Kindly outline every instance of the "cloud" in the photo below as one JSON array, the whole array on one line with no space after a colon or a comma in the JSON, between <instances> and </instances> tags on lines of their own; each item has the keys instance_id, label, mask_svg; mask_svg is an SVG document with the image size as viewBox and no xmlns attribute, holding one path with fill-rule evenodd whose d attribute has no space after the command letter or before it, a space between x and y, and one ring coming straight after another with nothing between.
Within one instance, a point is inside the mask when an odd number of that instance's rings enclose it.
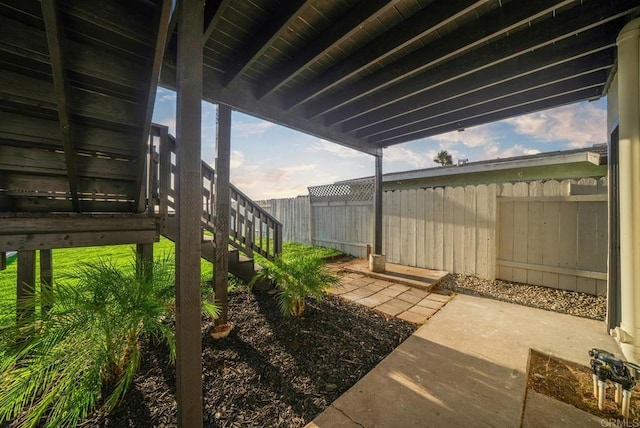
<instances>
[{"instance_id":1,"label":"cloud","mask_svg":"<svg viewBox=\"0 0 640 428\"><path fill-rule=\"evenodd\" d=\"M371 156L353 149L334 143L321 139L317 139L309 146L308 151L311 152L325 152L337 155L344 158L352 158L371 159Z\"/></svg>"},{"instance_id":2,"label":"cloud","mask_svg":"<svg viewBox=\"0 0 640 428\"><path fill-rule=\"evenodd\" d=\"M383 160L390 162L398 162L406 164L408 167L417 168L423 168L429 166L432 162L433 156L431 156L431 151L423 152L419 152L414 150L409 147L400 145L384 148Z\"/></svg>"},{"instance_id":3,"label":"cloud","mask_svg":"<svg viewBox=\"0 0 640 428\"><path fill-rule=\"evenodd\" d=\"M156 122L158 123L165 126L169 127L169 132L170 134L175 136L176 134L176 119L173 117L168 117Z\"/></svg>"},{"instance_id":4,"label":"cloud","mask_svg":"<svg viewBox=\"0 0 640 428\"><path fill-rule=\"evenodd\" d=\"M528 148L518 144L507 148L503 148L496 144L489 144L483 148L483 158L486 159L507 158L528 155L534 155L540 153L540 150L532 148Z\"/></svg>"},{"instance_id":5,"label":"cloud","mask_svg":"<svg viewBox=\"0 0 640 428\"><path fill-rule=\"evenodd\" d=\"M233 121L232 126L232 130L236 132L236 135L240 137L248 137L262 135L270 129L276 125L265 121L251 122Z\"/></svg>"},{"instance_id":6,"label":"cloud","mask_svg":"<svg viewBox=\"0 0 640 428\"><path fill-rule=\"evenodd\" d=\"M509 119L505 121L514 127L516 133L528 136L542 142L556 142L561 139L574 148L586 147L607 141L606 130L606 110L593 103L581 103L526 115Z\"/></svg>"},{"instance_id":7,"label":"cloud","mask_svg":"<svg viewBox=\"0 0 640 428\"><path fill-rule=\"evenodd\" d=\"M244 155L241 151L233 150L232 149L230 156L230 168L232 169L239 168L244 162Z\"/></svg>"}]
</instances>

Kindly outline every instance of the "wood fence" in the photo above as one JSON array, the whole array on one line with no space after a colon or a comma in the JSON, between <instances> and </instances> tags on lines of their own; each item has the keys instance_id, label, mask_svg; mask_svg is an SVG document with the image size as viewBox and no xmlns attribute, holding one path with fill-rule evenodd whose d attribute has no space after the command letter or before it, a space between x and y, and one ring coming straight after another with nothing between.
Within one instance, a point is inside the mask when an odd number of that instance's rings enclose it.
<instances>
[{"instance_id":1,"label":"wood fence","mask_svg":"<svg viewBox=\"0 0 640 428\"><path fill-rule=\"evenodd\" d=\"M388 262L443 270L491 279L495 278L597 294L606 294L607 226L606 178L573 180L545 181L386 191L383 196L383 246ZM307 203L308 211L299 206L278 205L278 200L266 201L273 208L266 208L284 224L285 239L329 247L360 257L366 257L366 245L373 243L373 201L331 201L313 202L309 199L296 198L299 204Z\"/></svg>"},{"instance_id":2,"label":"wood fence","mask_svg":"<svg viewBox=\"0 0 640 428\"><path fill-rule=\"evenodd\" d=\"M282 235L284 242L296 242L304 244L311 244L311 238L310 209L309 196L299 196L295 198L276 199L257 201L258 205L280 221L283 225Z\"/></svg>"}]
</instances>

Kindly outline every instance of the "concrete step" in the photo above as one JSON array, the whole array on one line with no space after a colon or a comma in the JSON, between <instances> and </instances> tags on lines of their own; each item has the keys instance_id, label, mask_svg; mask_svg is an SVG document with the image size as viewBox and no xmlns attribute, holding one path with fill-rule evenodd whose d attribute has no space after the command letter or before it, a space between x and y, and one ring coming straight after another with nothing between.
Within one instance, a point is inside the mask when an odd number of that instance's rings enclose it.
<instances>
[{"instance_id":1,"label":"concrete step","mask_svg":"<svg viewBox=\"0 0 640 428\"><path fill-rule=\"evenodd\" d=\"M386 269L384 273L376 273L369 270L368 261L363 259L357 259L340 267L345 271L359 274L374 278L405 285L415 288L430 291L444 278L448 275L448 272L444 271L406 266L390 263L386 263Z\"/></svg>"}]
</instances>

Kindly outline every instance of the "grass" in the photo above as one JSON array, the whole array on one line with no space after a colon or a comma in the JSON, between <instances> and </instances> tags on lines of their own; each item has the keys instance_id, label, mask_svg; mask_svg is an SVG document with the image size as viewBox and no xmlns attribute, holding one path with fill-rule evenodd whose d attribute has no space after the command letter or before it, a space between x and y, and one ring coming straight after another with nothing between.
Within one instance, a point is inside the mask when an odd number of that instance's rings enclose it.
<instances>
[{"instance_id":1,"label":"grass","mask_svg":"<svg viewBox=\"0 0 640 428\"><path fill-rule=\"evenodd\" d=\"M125 268L130 264L132 255L135 251L135 245L115 245L109 246L57 249L53 249L53 265L54 283L59 277L71 274L79 262L95 262L102 258L109 258L116 266ZM14 258L8 265L6 270L0 272L0 326L5 325L6 321L13 321L15 314L17 263ZM171 240L161 237L159 242L154 244L154 258L158 260L166 255L174 255L174 244ZM211 278L213 270L212 264L201 258L202 277ZM39 283L39 269L36 267L36 283ZM39 266L39 253L36 253L36 266Z\"/></svg>"},{"instance_id":2,"label":"grass","mask_svg":"<svg viewBox=\"0 0 640 428\"><path fill-rule=\"evenodd\" d=\"M283 252L282 254L283 258L298 257L314 257L323 259L336 256L342 254L340 251L334 249L290 242L285 242L283 245Z\"/></svg>"},{"instance_id":3,"label":"grass","mask_svg":"<svg viewBox=\"0 0 640 428\"><path fill-rule=\"evenodd\" d=\"M54 280L58 277L71 273L79 261L86 262L93 262L105 257L110 258L116 266L126 267L130 262L130 258L135 250L135 245L118 245L94 247L59 249L53 250L53 258ZM13 321L15 314L16 273L17 265L15 259L8 264L6 271L0 271L0 326L4 325L7 320ZM290 242L285 242L283 246L283 258L310 256L324 258L342 254L338 251L330 248L318 247ZM174 255L174 243L162 236L159 242L154 244L154 258L158 259L164 255ZM202 277L211 278L213 271L212 264L202 259L201 261ZM39 272L36 268L36 283L39 283ZM256 263L263 261L260 256L256 256ZM36 256L36 267L39 262L39 252Z\"/></svg>"}]
</instances>

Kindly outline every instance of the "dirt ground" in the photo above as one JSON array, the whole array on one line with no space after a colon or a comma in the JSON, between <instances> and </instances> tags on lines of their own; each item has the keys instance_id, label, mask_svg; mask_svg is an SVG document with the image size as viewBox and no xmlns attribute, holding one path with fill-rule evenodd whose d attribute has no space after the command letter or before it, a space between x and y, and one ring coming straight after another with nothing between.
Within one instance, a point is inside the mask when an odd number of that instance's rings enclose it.
<instances>
[{"instance_id":1,"label":"dirt ground","mask_svg":"<svg viewBox=\"0 0 640 428\"><path fill-rule=\"evenodd\" d=\"M204 406L204 424L209 427L300 427L309 422L368 372L416 329L416 325L397 319L388 319L376 312L333 296L328 296L320 302L308 299L306 317L300 319L283 317L278 311L276 300L272 295L255 293L242 289L230 294L230 320L236 326L228 338L215 341L209 335L213 325L206 322L203 328ZM143 363L131 389L123 402L108 416L96 417L82 425L94 427L176 427L175 368L169 361L166 349L147 343L143 347Z\"/></svg>"},{"instance_id":2,"label":"dirt ground","mask_svg":"<svg viewBox=\"0 0 640 428\"><path fill-rule=\"evenodd\" d=\"M599 417L606 419L622 419L620 412L620 404L614 404L614 388L612 383L608 382L606 393L605 408L602 412L598 409L597 400L593 395L593 385L591 368L557 358L532 350L530 357L528 387L538 392L554 398ZM630 415L631 419L638 418L640 414L640 389L637 385L632 392Z\"/></svg>"}]
</instances>

